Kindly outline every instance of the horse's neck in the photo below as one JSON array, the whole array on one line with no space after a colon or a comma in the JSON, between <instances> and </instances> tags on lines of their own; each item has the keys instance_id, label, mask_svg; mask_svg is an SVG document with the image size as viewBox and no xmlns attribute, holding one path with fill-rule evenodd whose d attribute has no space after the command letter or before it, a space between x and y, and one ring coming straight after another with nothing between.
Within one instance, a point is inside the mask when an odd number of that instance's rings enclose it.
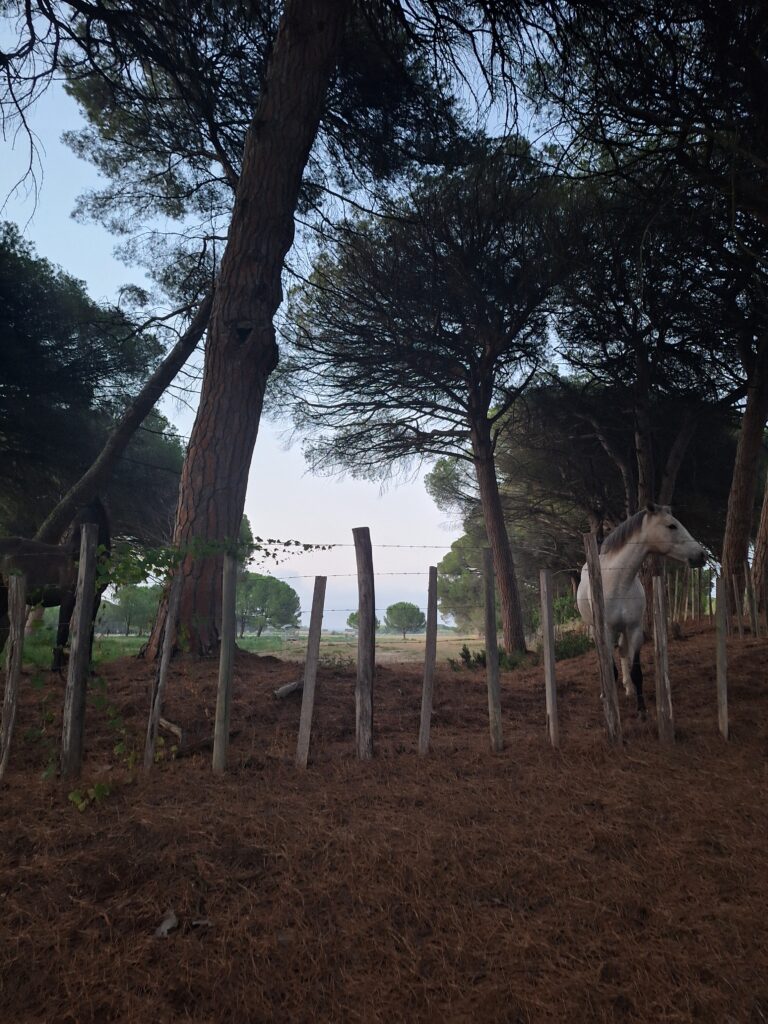
<instances>
[{"instance_id":1,"label":"horse's neck","mask_svg":"<svg viewBox=\"0 0 768 1024\"><path fill-rule=\"evenodd\" d=\"M601 554L600 559L604 589L614 591L627 589L636 576L645 557L649 550L648 545L639 537L630 541L618 551Z\"/></svg>"}]
</instances>

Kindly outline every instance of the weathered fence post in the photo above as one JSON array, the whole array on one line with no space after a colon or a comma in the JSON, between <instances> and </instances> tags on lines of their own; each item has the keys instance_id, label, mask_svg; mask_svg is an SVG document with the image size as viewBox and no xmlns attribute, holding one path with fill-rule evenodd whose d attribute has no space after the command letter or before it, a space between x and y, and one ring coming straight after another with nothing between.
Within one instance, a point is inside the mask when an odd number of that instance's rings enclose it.
<instances>
[{"instance_id":1,"label":"weathered fence post","mask_svg":"<svg viewBox=\"0 0 768 1024\"><path fill-rule=\"evenodd\" d=\"M545 694L547 725L550 741L554 749L559 747L559 729L557 703L555 664L554 629L551 572L547 569L540 569L540 576L541 620L542 624L542 644L544 664Z\"/></svg>"},{"instance_id":2,"label":"weathered fence post","mask_svg":"<svg viewBox=\"0 0 768 1024\"><path fill-rule=\"evenodd\" d=\"M690 589L691 591L691 571L690 566L686 565L683 572L683 584L682 593L680 622L688 620Z\"/></svg>"},{"instance_id":3,"label":"weathered fence post","mask_svg":"<svg viewBox=\"0 0 768 1024\"><path fill-rule=\"evenodd\" d=\"M358 651L355 699L356 703L356 741L358 758L363 760L373 758L373 698L375 667L375 587L370 532L368 526L353 529L357 568L359 601L358 624Z\"/></svg>"},{"instance_id":4,"label":"weathered fence post","mask_svg":"<svg viewBox=\"0 0 768 1024\"><path fill-rule=\"evenodd\" d=\"M306 768L308 763L311 730L319 655L327 577L317 575L315 579L306 654L300 718L296 756L296 763L298 767Z\"/></svg>"},{"instance_id":5,"label":"weathered fence post","mask_svg":"<svg viewBox=\"0 0 768 1024\"><path fill-rule=\"evenodd\" d=\"M213 773L221 775L225 772L229 738L232 680L236 633L236 616L235 609L236 599L237 565L235 554L228 552L224 555L222 587L222 612L219 669L212 764Z\"/></svg>"},{"instance_id":6,"label":"weathered fence post","mask_svg":"<svg viewBox=\"0 0 768 1024\"><path fill-rule=\"evenodd\" d=\"M595 646L597 651L601 688L601 699L604 711L609 739L611 743L621 743L622 733L614 670L613 654L608 642L605 624L605 611L601 570L596 538L592 532L583 535L584 544L590 581L592 614Z\"/></svg>"},{"instance_id":7,"label":"weathered fence post","mask_svg":"<svg viewBox=\"0 0 768 1024\"><path fill-rule=\"evenodd\" d=\"M485 610L485 641L490 737L491 750L496 754L503 749L503 740L500 697L499 662L495 600L495 583L491 548L483 548L483 559Z\"/></svg>"},{"instance_id":8,"label":"weathered fence post","mask_svg":"<svg viewBox=\"0 0 768 1024\"><path fill-rule=\"evenodd\" d=\"M674 724L668 663L665 587L662 567L661 574L653 577L653 602L655 681L657 720L659 739L662 743L674 743Z\"/></svg>"},{"instance_id":9,"label":"weathered fence post","mask_svg":"<svg viewBox=\"0 0 768 1024\"><path fill-rule=\"evenodd\" d=\"M428 581L427 618L426 625L425 656L418 751L419 755L424 756L429 753L431 720L433 704L434 674L436 659L437 619L437 567L430 567Z\"/></svg>"},{"instance_id":10,"label":"weathered fence post","mask_svg":"<svg viewBox=\"0 0 768 1024\"><path fill-rule=\"evenodd\" d=\"M721 575L716 582L716 658L717 686L718 726L724 739L728 741L729 735L727 688L727 653L726 648L727 626L727 600L726 581Z\"/></svg>"},{"instance_id":11,"label":"weathered fence post","mask_svg":"<svg viewBox=\"0 0 768 1024\"><path fill-rule=\"evenodd\" d=\"M156 677L146 736L143 767L146 774L153 767L160 717L161 718L168 673L173 650L175 631L183 583L183 574L179 565L171 584L167 612L165 620L161 656Z\"/></svg>"},{"instance_id":12,"label":"weathered fence post","mask_svg":"<svg viewBox=\"0 0 768 1024\"><path fill-rule=\"evenodd\" d=\"M8 764L12 737L17 713L18 695L22 665L25 621L26 617L26 575L13 575L7 576L8 598L9 634L6 643L5 686L0 729L0 781L4 777Z\"/></svg>"},{"instance_id":13,"label":"weathered fence post","mask_svg":"<svg viewBox=\"0 0 768 1024\"><path fill-rule=\"evenodd\" d=\"M84 746L84 725L86 702L86 690L89 667L93 606L95 599L96 563L98 527L93 523L84 523L82 527L75 606L71 624L70 653L64 704L61 755L60 765L62 779L78 778L81 771Z\"/></svg>"},{"instance_id":14,"label":"weathered fence post","mask_svg":"<svg viewBox=\"0 0 768 1024\"><path fill-rule=\"evenodd\" d=\"M696 613L695 617L697 621L702 620L704 615L703 608L703 595L704 573L704 567L699 567L697 575L697 600Z\"/></svg>"}]
</instances>

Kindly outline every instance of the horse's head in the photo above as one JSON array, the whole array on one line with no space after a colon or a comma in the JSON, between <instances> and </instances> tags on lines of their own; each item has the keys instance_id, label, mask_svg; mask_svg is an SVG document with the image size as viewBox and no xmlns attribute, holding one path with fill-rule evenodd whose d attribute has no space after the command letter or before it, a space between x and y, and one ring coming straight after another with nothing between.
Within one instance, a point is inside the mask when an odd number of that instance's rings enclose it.
<instances>
[{"instance_id":1,"label":"horse's head","mask_svg":"<svg viewBox=\"0 0 768 1024\"><path fill-rule=\"evenodd\" d=\"M671 513L669 507L649 504L646 509L644 529L650 550L666 557L686 563L692 567L702 567L706 561L706 553L701 544L693 538L687 530Z\"/></svg>"}]
</instances>

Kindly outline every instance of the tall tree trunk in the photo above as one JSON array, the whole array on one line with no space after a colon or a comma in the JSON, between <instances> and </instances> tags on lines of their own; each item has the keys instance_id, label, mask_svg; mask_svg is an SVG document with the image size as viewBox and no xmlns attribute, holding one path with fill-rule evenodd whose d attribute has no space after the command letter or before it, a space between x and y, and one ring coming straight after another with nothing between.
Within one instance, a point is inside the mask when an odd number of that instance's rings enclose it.
<instances>
[{"instance_id":1,"label":"tall tree trunk","mask_svg":"<svg viewBox=\"0 0 768 1024\"><path fill-rule=\"evenodd\" d=\"M472 426L471 433L473 456L487 536L492 554L494 570L500 598L504 643L507 653L514 650L525 652L526 648L522 612L513 556L505 523L497 476L488 420L484 417L478 424Z\"/></svg>"},{"instance_id":2,"label":"tall tree trunk","mask_svg":"<svg viewBox=\"0 0 768 1024\"><path fill-rule=\"evenodd\" d=\"M596 416L585 414L581 418L590 423L594 430L595 436L605 452L620 472L624 486L625 500L625 515L628 516L637 510L637 489L628 459L612 444ZM597 533L596 527L591 525L591 532ZM602 537L598 535L598 543L602 542Z\"/></svg>"},{"instance_id":3,"label":"tall tree trunk","mask_svg":"<svg viewBox=\"0 0 768 1024\"><path fill-rule=\"evenodd\" d=\"M293 240L295 209L304 168L316 134L328 87L337 59L351 0L287 0L267 68L261 100L246 136L243 162L210 321L200 402L182 474L173 543L187 553L182 563L183 584L179 616L180 628L192 653L209 654L217 648L219 632L222 554L203 557L194 552L195 543L214 541L235 543L239 535L249 469L259 424L266 381L278 360L272 319L282 299L281 276L283 260ZM147 650L150 657L158 654L166 607L163 601Z\"/></svg>"},{"instance_id":4,"label":"tall tree trunk","mask_svg":"<svg viewBox=\"0 0 768 1024\"><path fill-rule=\"evenodd\" d=\"M686 413L668 454L664 468L662 479L658 495L658 500L661 505L671 505L678 476L686 453L695 434L698 422L697 416L689 409Z\"/></svg>"},{"instance_id":5,"label":"tall tree trunk","mask_svg":"<svg viewBox=\"0 0 768 1024\"><path fill-rule=\"evenodd\" d=\"M759 343L757 355L750 373L745 409L740 430L729 497L722 555L722 571L727 583L735 575L739 582L740 590L744 585L744 564L747 557L753 521L754 506L756 495L759 459L768 411L768 336ZM725 593L729 595L729 607L733 608L733 587L727 584Z\"/></svg>"},{"instance_id":6,"label":"tall tree trunk","mask_svg":"<svg viewBox=\"0 0 768 1024\"><path fill-rule=\"evenodd\" d=\"M650 377L647 347L644 338L639 338L634 341L635 353L634 421L634 435L637 478L637 505L640 510L655 500L655 466L651 426L650 405ZM653 571L658 568L650 560L646 560L640 568L638 575L645 592L645 609L643 626L646 635L651 636L653 627Z\"/></svg>"},{"instance_id":7,"label":"tall tree trunk","mask_svg":"<svg viewBox=\"0 0 768 1024\"><path fill-rule=\"evenodd\" d=\"M644 339L635 341L635 399L634 404L636 461L637 465L637 500L639 509L655 500L655 472L649 404L650 400L650 385L647 348Z\"/></svg>"}]
</instances>

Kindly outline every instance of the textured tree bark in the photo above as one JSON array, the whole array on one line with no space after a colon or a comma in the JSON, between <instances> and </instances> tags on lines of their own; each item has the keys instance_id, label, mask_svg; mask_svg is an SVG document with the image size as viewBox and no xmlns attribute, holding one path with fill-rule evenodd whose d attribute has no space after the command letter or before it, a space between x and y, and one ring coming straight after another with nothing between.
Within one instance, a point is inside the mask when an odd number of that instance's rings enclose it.
<instances>
[{"instance_id":1,"label":"textured tree bark","mask_svg":"<svg viewBox=\"0 0 768 1024\"><path fill-rule=\"evenodd\" d=\"M278 362L272 319L282 299L281 274L283 260L293 240L295 211L302 175L317 130L327 90L337 59L351 0L288 0L272 49L262 96L246 137L243 163L211 315L200 403L183 468L173 543L187 553L181 566L184 581L179 616L180 640L194 654L211 654L218 648L222 554L201 556L193 546L212 541L231 543L238 539L250 463L258 429L267 378ZM146 653L157 656L165 611L162 604Z\"/></svg>"},{"instance_id":2,"label":"textured tree bark","mask_svg":"<svg viewBox=\"0 0 768 1024\"><path fill-rule=\"evenodd\" d=\"M752 526L757 484L757 472L765 425L768 418L768 336L760 342L756 360L749 379L745 411L742 420L729 496L722 556L722 575L727 581L736 576L740 591L744 585L744 564L747 558ZM733 609L733 599L728 587L729 606Z\"/></svg>"},{"instance_id":3,"label":"textured tree bark","mask_svg":"<svg viewBox=\"0 0 768 1024\"><path fill-rule=\"evenodd\" d=\"M524 628L514 561L504 518L495 465L488 421L484 419L471 427L472 450L487 536L493 559L493 565L500 597L502 625L505 649L509 652L526 650Z\"/></svg>"}]
</instances>

